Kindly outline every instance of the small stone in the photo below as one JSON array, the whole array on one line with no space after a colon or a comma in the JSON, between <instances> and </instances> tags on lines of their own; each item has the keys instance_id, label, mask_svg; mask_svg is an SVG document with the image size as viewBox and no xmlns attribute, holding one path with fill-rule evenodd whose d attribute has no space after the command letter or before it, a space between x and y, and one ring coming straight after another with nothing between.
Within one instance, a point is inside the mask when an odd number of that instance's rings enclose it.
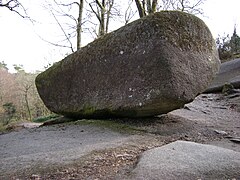
<instances>
[{"instance_id":1,"label":"small stone","mask_svg":"<svg viewBox=\"0 0 240 180\"><path fill-rule=\"evenodd\" d=\"M35 174L31 174L33 175L31 177L35 179L33 180L40 180L40 176Z\"/></svg>"},{"instance_id":2,"label":"small stone","mask_svg":"<svg viewBox=\"0 0 240 180\"><path fill-rule=\"evenodd\" d=\"M227 132L219 130L214 130L214 132L218 133L217 134L225 135L229 134Z\"/></svg>"},{"instance_id":3,"label":"small stone","mask_svg":"<svg viewBox=\"0 0 240 180\"><path fill-rule=\"evenodd\" d=\"M192 110L187 106L185 104L184 109L188 110Z\"/></svg>"},{"instance_id":4,"label":"small stone","mask_svg":"<svg viewBox=\"0 0 240 180\"><path fill-rule=\"evenodd\" d=\"M238 143L239 145L240 141L240 138L232 138L229 140L235 143Z\"/></svg>"}]
</instances>

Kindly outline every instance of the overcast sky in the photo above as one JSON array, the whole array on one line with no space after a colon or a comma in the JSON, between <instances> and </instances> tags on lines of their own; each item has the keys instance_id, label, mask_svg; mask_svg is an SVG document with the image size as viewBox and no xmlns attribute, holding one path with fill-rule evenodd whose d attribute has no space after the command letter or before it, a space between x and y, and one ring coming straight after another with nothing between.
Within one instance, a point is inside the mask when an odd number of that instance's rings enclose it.
<instances>
[{"instance_id":1,"label":"overcast sky","mask_svg":"<svg viewBox=\"0 0 240 180\"><path fill-rule=\"evenodd\" d=\"M10 68L14 64L22 64L27 71L43 70L43 67L50 63L52 63L61 60L67 51L57 48L45 42L39 38L39 35L45 38L54 39L57 30L59 33L59 27L53 25L49 20L51 18L41 6L44 0L32 1L34 0L22 0L23 4L27 6L29 13L33 18L40 22L34 25L18 16L18 15L3 8L0 9L0 61L4 61ZM205 4L202 7L204 11L204 16L200 16L209 27L215 39L219 34L221 35L233 33L234 24L237 24L237 32L240 36L240 13L239 9L240 5L240 0L206 0ZM88 38L85 34L85 44Z\"/></svg>"}]
</instances>

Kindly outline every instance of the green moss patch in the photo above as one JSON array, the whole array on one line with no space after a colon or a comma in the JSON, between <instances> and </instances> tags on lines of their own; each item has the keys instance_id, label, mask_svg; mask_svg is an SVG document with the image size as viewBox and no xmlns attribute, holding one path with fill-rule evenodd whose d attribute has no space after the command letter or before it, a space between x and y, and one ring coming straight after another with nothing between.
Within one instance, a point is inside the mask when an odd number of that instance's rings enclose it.
<instances>
[{"instance_id":1,"label":"green moss patch","mask_svg":"<svg viewBox=\"0 0 240 180\"><path fill-rule=\"evenodd\" d=\"M55 114L50 114L52 115L38 117L38 118L33 119L33 122L38 123L42 123L56 118L61 117L59 115Z\"/></svg>"},{"instance_id":2,"label":"green moss patch","mask_svg":"<svg viewBox=\"0 0 240 180\"><path fill-rule=\"evenodd\" d=\"M132 134L143 133L144 131L138 128L122 122L115 120L110 120L112 119L106 120L94 120L88 119L90 120L84 119L83 120L79 120L75 122L74 123L74 124L79 125L91 125L95 126L109 129L116 132L123 133Z\"/></svg>"}]
</instances>

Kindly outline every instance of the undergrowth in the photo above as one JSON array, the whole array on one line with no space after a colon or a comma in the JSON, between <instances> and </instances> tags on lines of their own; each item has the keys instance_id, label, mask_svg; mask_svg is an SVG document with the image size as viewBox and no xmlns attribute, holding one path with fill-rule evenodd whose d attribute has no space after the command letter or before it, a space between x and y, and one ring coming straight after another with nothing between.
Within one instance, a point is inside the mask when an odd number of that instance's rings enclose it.
<instances>
[{"instance_id":1,"label":"undergrowth","mask_svg":"<svg viewBox=\"0 0 240 180\"><path fill-rule=\"evenodd\" d=\"M56 118L60 116L56 114L50 114L52 115L38 117L33 119L33 122L38 123L42 123L50 120Z\"/></svg>"}]
</instances>

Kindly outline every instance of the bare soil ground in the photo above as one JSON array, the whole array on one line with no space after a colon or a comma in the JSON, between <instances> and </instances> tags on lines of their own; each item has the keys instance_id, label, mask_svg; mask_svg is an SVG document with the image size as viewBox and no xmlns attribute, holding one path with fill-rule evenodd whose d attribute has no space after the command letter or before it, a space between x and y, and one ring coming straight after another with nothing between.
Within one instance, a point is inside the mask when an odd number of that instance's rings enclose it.
<instances>
[{"instance_id":1,"label":"bare soil ground","mask_svg":"<svg viewBox=\"0 0 240 180\"><path fill-rule=\"evenodd\" d=\"M117 179L121 179L121 175L129 172L135 167L142 152L149 149L163 145L176 140L183 140L215 145L238 151L240 151L240 92L228 95L220 94L203 94L197 97L192 103L188 104L183 108L155 118L141 119L115 119L103 121L84 120L80 120L76 122L68 123L31 129L24 129L0 135L0 179Z\"/></svg>"}]
</instances>

